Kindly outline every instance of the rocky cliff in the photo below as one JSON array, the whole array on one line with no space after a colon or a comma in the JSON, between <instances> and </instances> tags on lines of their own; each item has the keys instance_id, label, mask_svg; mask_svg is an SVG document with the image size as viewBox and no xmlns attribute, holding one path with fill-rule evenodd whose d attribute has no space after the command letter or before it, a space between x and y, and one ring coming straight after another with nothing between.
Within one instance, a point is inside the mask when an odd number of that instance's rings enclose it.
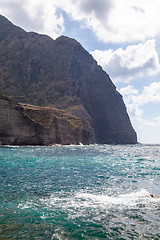
<instances>
[{"instance_id":1,"label":"rocky cliff","mask_svg":"<svg viewBox=\"0 0 160 240\"><path fill-rule=\"evenodd\" d=\"M0 15L0 91L11 97L17 101L23 103L27 103L42 106L57 107L55 108L64 109L69 113L79 118L89 125L90 131L90 141L100 143L119 143L123 144L130 143L137 143L136 133L133 129L124 104L122 97L118 92L108 76L102 69L88 52L75 40L63 36L55 40L47 36L34 33L27 33L22 29L15 26L4 17Z\"/></svg>"},{"instance_id":2,"label":"rocky cliff","mask_svg":"<svg viewBox=\"0 0 160 240\"><path fill-rule=\"evenodd\" d=\"M22 105L18 104L9 98L1 94L0 95L0 145L41 145L64 144L76 144L80 143L89 144L91 139L89 127L85 121L73 116L69 115L64 112L60 110L45 107L41 107L29 105Z\"/></svg>"}]
</instances>

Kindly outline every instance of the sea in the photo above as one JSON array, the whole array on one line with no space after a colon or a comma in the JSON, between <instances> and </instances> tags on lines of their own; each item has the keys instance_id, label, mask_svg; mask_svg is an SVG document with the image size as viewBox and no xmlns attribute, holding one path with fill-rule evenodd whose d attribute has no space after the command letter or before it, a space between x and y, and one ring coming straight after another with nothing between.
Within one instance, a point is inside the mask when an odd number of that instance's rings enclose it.
<instances>
[{"instance_id":1,"label":"sea","mask_svg":"<svg viewBox=\"0 0 160 240\"><path fill-rule=\"evenodd\" d=\"M48 240L86 240L114 239L118 240L141 239L160 239L160 146L154 145L77 145L61 146L57 145L48 147L38 147L33 146L25 147L12 146L0 147L0 240L21 240L25 239Z\"/></svg>"}]
</instances>

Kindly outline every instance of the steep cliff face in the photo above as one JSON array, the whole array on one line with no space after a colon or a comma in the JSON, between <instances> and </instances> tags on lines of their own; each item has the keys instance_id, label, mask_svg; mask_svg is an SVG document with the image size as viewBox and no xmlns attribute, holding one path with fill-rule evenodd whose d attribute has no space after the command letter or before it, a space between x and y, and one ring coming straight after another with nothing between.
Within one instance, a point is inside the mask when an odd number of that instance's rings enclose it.
<instances>
[{"instance_id":1,"label":"steep cliff face","mask_svg":"<svg viewBox=\"0 0 160 240\"><path fill-rule=\"evenodd\" d=\"M117 91L115 87L108 76L97 63L93 60L92 56L87 53L79 44L74 49L74 56L72 61L71 70L71 74L72 78L76 81L79 86L79 90L78 95L84 104L85 108L91 117L92 121L92 125L95 131L96 138L97 142L102 143L112 143L121 144L132 143L136 143L136 134L132 127L121 95Z\"/></svg>"},{"instance_id":2,"label":"steep cliff face","mask_svg":"<svg viewBox=\"0 0 160 240\"><path fill-rule=\"evenodd\" d=\"M51 39L50 37L33 33L28 33L12 24L5 18L1 16L0 19L0 91L10 96L17 101L23 103L28 103L43 106L49 106L64 109L70 113L84 120L90 126L91 132L91 141L95 141L98 143L137 143L137 139L136 134L130 122L122 97L118 92L108 76L96 62L90 54L75 40L63 36L55 40Z\"/></svg>"},{"instance_id":3,"label":"steep cliff face","mask_svg":"<svg viewBox=\"0 0 160 240\"><path fill-rule=\"evenodd\" d=\"M44 108L28 105L21 106L10 99L0 94L0 145L41 145L64 144L76 144L80 143L89 144L90 142L90 130L88 124L84 121L80 119L67 114L62 111L55 109L48 108Z\"/></svg>"}]
</instances>

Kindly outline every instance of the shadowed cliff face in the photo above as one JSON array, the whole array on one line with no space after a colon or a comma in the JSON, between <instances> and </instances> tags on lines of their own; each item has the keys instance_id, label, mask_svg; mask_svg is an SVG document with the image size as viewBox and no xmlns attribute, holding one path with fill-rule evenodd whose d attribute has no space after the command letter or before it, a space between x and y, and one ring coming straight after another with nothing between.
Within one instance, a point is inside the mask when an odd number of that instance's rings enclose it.
<instances>
[{"instance_id":1,"label":"shadowed cliff face","mask_svg":"<svg viewBox=\"0 0 160 240\"><path fill-rule=\"evenodd\" d=\"M10 96L17 101L23 103L28 103L43 106L50 106L65 110L78 117L85 120L91 130L91 142L95 141L98 143L137 143L137 139L136 134L131 124L121 95L117 92L115 87L108 76L96 62L90 54L75 40L63 36L55 40L47 36L34 33L27 33L23 30L15 26L1 15L0 20L0 91Z\"/></svg>"},{"instance_id":2,"label":"shadowed cliff face","mask_svg":"<svg viewBox=\"0 0 160 240\"><path fill-rule=\"evenodd\" d=\"M132 127L121 95L117 92L115 87L111 81L108 75L103 71L101 67L96 64L91 55L90 55L78 44L74 49L74 57L72 61L71 75L79 85L79 96L81 100L84 104L85 108L91 117L92 121L92 125L95 131L96 138L97 142L102 143L114 143L118 144L135 143L136 141L136 134Z\"/></svg>"},{"instance_id":3,"label":"shadowed cliff face","mask_svg":"<svg viewBox=\"0 0 160 240\"><path fill-rule=\"evenodd\" d=\"M90 135L91 133L88 124L84 121L64 113L60 110L48 108L44 108L33 106L28 105L22 106L16 103L4 96L0 94L0 145L41 145L64 144L76 144L80 143L89 144L91 139Z\"/></svg>"}]
</instances>

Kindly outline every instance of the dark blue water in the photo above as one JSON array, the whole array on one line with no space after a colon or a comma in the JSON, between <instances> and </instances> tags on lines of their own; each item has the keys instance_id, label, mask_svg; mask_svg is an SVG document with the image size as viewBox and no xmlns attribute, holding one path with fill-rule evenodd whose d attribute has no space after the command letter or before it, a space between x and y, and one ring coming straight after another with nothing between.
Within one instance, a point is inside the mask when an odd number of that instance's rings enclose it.
<instances>
[{"instance_id":1,"label":"dark blue water","mask_svg":"<svg viewBox=\"0 0 160 240\"><path fill-rule=\"evenodd\" d=\"M160 239L160 146L139 145L127 146L92 145L90 146L64 146L42 147L0 147L0 239L36 239L40 240L53 239L124 239Z\"/></svg>"}]
</instances>

